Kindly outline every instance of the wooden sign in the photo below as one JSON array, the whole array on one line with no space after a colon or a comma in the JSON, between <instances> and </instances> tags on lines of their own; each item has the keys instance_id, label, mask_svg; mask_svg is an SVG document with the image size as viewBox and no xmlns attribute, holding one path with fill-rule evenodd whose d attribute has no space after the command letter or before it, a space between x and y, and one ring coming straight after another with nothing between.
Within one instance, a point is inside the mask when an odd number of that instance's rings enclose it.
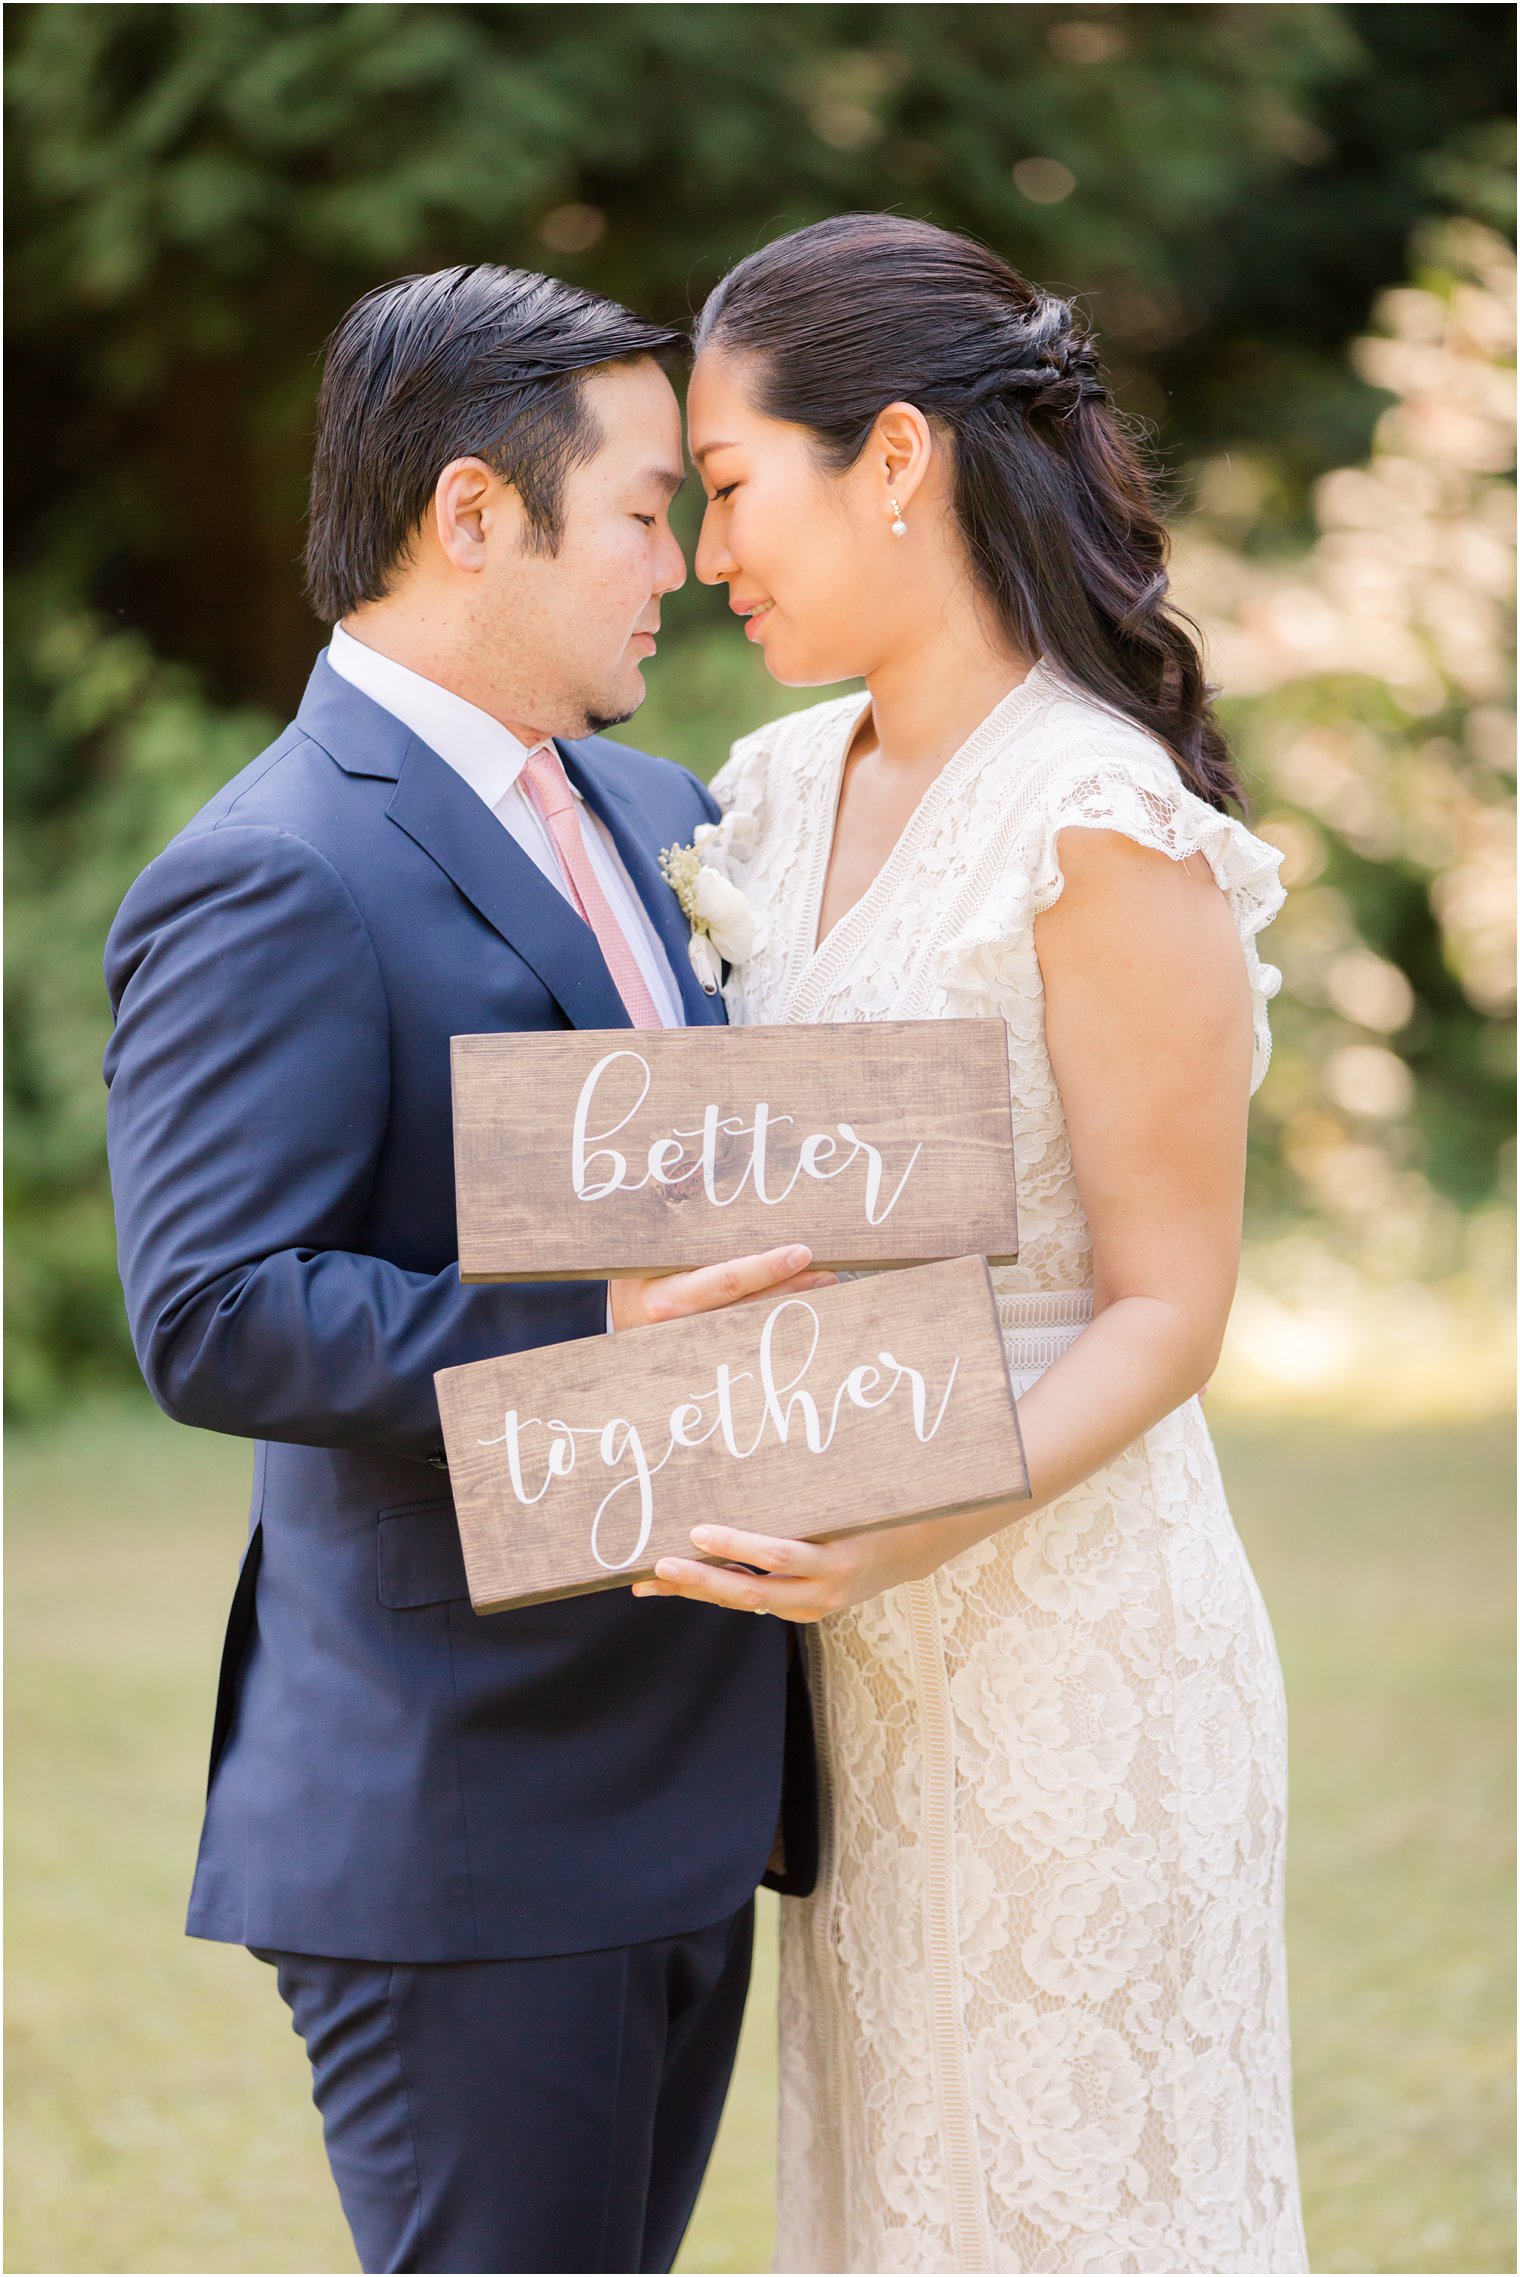
<instances>
[{"instance_id":1,"label":"wooden sign","mask_svg":"<svg viewBox=\"0 0 1520 2277\"><path fill-rule=\"evenodd\" d=\"M1006 1031L999 1018L731 1029L626 1030L456 1036L452 1041L459 1264L463 1281L601 1278L678 1269L803 1241L819 1266L901 1265L977 1252L1000 1264L1016 1257L1017 1235Z\"/></svg>"},{"instance_id":2,"label":"wooden sign","mask_svg":"<svg viewBox=\"0 0 1520 2277\"><path fill-rule=\"evenodd\" d=\"M760 1300L670 1323L575 1341L439 1372L435 1379L472 1604L482 1613L629 1584L669 1554L692 1556L691 1527L709 1521L800 1539L834 1536L1028 1497L1028 1482L989 1273L981 1257L966 1257L912 1271L871 1276L799 1296Z\"/></svg>"}]
</instances>

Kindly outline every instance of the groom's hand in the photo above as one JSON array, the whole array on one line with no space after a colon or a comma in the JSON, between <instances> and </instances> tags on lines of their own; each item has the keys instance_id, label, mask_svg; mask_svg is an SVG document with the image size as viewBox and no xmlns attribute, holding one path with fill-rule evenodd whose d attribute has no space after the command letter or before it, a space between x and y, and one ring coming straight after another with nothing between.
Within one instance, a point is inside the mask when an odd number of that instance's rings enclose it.
<instances>
[{"instance_id":1,"label":"groom's hand","mask_svg":"<svg viewBox=\"0 0 1520 2277\"><path fill-rule=\"evenodd\" d=\"M798 1293L835 1284L837 1274L810 1271L811 1251L803 1245L789 1245L762 1253L663 1276L619 1279L610 1283L612 1326L617 1330L674 1320L766 1296Z\"/></svg>"}]
</instances>

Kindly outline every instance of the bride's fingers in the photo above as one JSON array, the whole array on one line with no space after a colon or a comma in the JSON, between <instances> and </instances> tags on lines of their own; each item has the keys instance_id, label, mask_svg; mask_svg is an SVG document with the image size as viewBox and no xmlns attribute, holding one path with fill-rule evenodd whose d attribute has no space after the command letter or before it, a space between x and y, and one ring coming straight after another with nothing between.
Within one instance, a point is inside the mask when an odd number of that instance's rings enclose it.
<instances>
[{"instance_id":1,"label":"bride's fingers","mask_svg":"<svg viewBox=\"0 0 1520 2277\"><path fill-rule=\"evenodd\" d=\"M707 1554L702 1560L665 1557L658 1561L652 1578L633 1585L633 1595L689 1598L748 1613L772 1613L794 1621L813 1622L837 1606L830 1592L832 1545L758 1535L733 1528L709 1525L693 1529L692 1543ZM707 1563L708 1557L732 1560L728 1563Z\"/></svg>"},{"instance_id":2,"label":"bride's fingers","mask_svg":"<svg viewBox=\"0 0 1520 2277\"><path fill-rule=\"evenodd\" d=\"M796 1294L837 1285L839 1276L834 1272L820 1269L803 1271L786 1281L758 1291L737 1301L744 1303Z\"/></svg>"},{"instance_id":3,"label":"bride's fingers","mask_svg":"<svg viewBox=\"0 0 1520 2277\"><path fill-rule=\"evenodd\" d=\"M694 1599L745 1613L791 1613L793 1617L812 1617L790 1603L799 1585L775 1580L768 1576L703 1562L666 1558L659 1560L653 1580L634 1583L632 1593L637 1596L671 1596Z\"/></svg>"},{"instance_id":4,"label":"bride's fingers","mask_svg":"<svg viewBox=\"0 0 1520 2277\"><path fill-rule=\"evenodd\" d=\"M707 1524L692 1529L691 1538L694 1546L703 1553L759 1569L766 1573L800 1577L816 1575L826 1570L828 1559L827 1546L789 1537L773 1538L733 1528Z\"/></svg>"},{"instance_id":5,"label":"bride's fingers","mask_svg":"<svg viewBox=\"0 0 1520 2277\"><path fill-rule=\"evenodd\" d=\"M665 1321L717 1309L755 1297L773 1294L809 1270L812 1254L805 1244L790 1244L770 1250L672 1274L648 1284L644 1310L649 1321Z\"/></svg>"}]
</instances>

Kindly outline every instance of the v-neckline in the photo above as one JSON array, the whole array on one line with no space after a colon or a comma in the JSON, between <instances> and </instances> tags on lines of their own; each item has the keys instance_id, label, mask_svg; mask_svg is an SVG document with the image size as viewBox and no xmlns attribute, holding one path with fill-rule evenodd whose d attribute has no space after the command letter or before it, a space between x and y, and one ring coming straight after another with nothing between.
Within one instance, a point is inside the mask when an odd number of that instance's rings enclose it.
<instances>
[{"instance_id":1,"label":"v-neckline","mask_svg":"<svg viewBox=\"0 0 1520 2277\"><path fill-rule=\"evenodd\" d=\"M870 702L869 690L845 723L820 784L822 811L800 909L799 931L795 943L796 960L789 996L816 975L826 959L833 965L841 948L851 954L868 931L883 897L888 895L917 848L930 817L939 810L967 770L1000 744L1032 697L1042 692L1047 675L1039 661L970 733L923 791L880 867L862 893L820 940L818 932L829 866L835 840L848 756Z\"/></svg>"}]
</instances>

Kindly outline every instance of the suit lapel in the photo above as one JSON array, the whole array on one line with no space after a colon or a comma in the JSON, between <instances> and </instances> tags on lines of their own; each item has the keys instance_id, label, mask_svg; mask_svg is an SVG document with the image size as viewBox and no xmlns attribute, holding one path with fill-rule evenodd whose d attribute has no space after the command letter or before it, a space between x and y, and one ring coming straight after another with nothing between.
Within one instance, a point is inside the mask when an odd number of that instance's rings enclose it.
<instances>
[{"instance_id":1,"label":"suit lapel","mask_svg":"<svg viewBox=\"0 0 1520 2277\"><path fill-rule=\"evenodd\" d=\"M591 929L487 810L474 790L426 745L411 737L387 811L391 819L442 867L462 894L530 966L573 1025L579 1028L630 1027L631 1022Z\"/></svg>"},{"instance_id":2,"label":"suit lapel","mask_svg":"<svg viewBox=\"0 0 1520 2277\"><path fill-rule=\"evenodd\" d=\"M632 1024L591 929L500 824L483 828L480 797L449 765L398 720L331 669L325 654L317 659L297 721L346 773L395 780L386 812L449 876L461 893L528 964L575 1027L627 1027ZM642 837L640 810L615 783L591 744L556 742L570 777L611 835L636 890L666 950L687 1019L691 1025L721 1024L726 1018L722 995L706 996L689 962L687 921Z\"/></svg>"},{"instance_id":3,"label":"suit lapel","mask_svg":"<svg viewBox=\"0 0 1520 2277\"><path fill-rule=\"evenodd\" d=\"M585 745L555 739L568 776L610 832L631 881L662 942L690 1025L722 1024L726 1016L721 992L708 997L695 976L689 954L690 928L676 896L661 874L656 856L648 849L640 832L640 815L633 801L609 779L609 775Z\"/></svg>"}]
</instances>

